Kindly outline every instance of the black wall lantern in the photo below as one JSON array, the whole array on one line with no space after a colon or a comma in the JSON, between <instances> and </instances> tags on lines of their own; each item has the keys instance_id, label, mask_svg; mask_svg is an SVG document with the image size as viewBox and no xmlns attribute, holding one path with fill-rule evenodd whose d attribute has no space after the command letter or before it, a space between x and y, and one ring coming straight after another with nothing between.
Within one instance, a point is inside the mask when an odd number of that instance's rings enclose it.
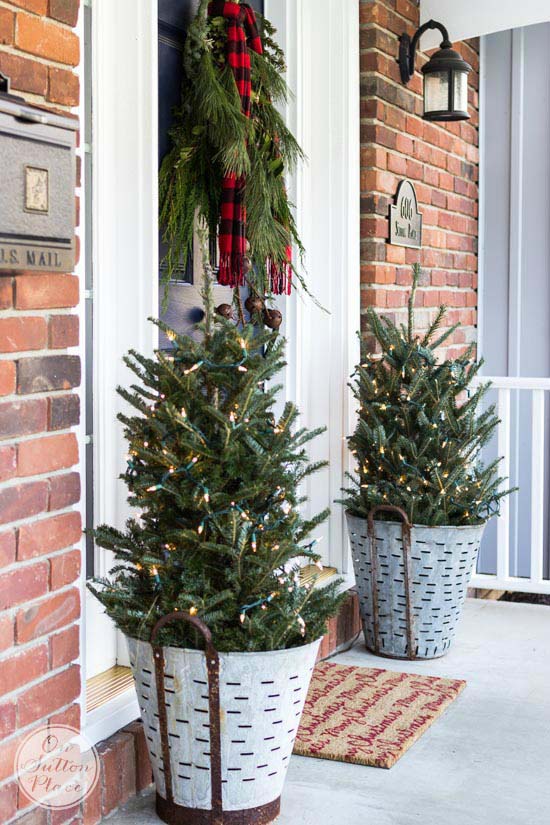
<instances>
[{"instance_id":1,"label":"black wall lantern","mask_svg":"<svg viewBox=\"0 0 550 825\"><path fill-rule=\"evenodd\" d=\"M424 77L424 119L431 121L455 121L468 119L468 74L472 71L471 67L452 47L447 30L443 25L431 19L419 28L412 39L405 33L400 37L399 62L402 82L406 85L414 75L416 51L420 38L427 30L438 29L443 37L439 50L435 52L422 69Z\"/></svg>"}]
</instances>

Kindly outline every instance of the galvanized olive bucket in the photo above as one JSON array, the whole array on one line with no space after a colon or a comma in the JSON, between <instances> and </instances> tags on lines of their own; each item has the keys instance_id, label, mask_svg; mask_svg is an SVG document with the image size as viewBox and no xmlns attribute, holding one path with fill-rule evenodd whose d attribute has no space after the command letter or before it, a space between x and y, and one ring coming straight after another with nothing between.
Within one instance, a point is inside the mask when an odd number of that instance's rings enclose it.
<instances>
[{"instance_id":1,"label":"galvanized olive bucket","mask_svg":"<svg viewBox=\"0 0 550 825\"><path fill-rule=\"evenodd\" d=\"M279 816L281 794L321 640L302 647L260 653L218 653L213 646L210 631L197 617L175 612L160 620L152 633L152 644L127 637L130 659L157 791L156 812L164 822L176 825L265 825ZM159 631L166 623L176 620L189 622L202 633L206 643L206 652L154 645Z\"/></svg>"},{"instance_id":2,"label":"galvanized olive bucket","mask_svg":"<svg viewBox=\"0 0 550 825\"><path fill-rule=\"evenodd\" d=\"M373 508L367 521L347 513L347 519L366 647L376 655L402 659L430 659L444 656L452 642L475 565L485 525L457 527L429 527L410 524L404 511L390 505ZM376 521L374 516L381 511L392 512L399 516L401 523L393 521Z\"/></svg>"}]
</instances>

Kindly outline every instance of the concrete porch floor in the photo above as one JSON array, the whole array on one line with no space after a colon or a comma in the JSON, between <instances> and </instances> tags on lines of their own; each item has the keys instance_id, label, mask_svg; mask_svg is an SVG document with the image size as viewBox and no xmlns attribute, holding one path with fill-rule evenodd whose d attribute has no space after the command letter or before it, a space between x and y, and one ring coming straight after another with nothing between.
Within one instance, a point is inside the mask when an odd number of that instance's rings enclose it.
<instances>
[{"instance_id":1,"label":"concrete porch floor","mask_svg":"<svg viewBox=\"0 0 550 825\"><path fill-rule=\"evenodd\" d=\"M361 639L353 649L335 658L340 663L467 679L467 688L445 713L390 771L299 757L291 759L279 825L357 825L362 822L389 825L533 825L550 822L550 607L476 600L468 600L453 650L445 658L429 662L397 662L380 659L366 653ZM150 825L158 823L151 794L135 800L108 820L113 825Z\"/></svg>"}]
</instances>

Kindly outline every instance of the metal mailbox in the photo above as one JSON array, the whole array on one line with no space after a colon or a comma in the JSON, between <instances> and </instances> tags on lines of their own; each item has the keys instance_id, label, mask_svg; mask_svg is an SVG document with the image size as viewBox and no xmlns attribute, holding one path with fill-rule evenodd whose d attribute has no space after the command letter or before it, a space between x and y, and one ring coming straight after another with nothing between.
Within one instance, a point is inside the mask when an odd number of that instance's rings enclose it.
<instances>
[{"instance_id":1,"label":"metal mailbox","mask_svg":"<svg viewBox=\"0 0 550 825\"><path fill-rule=\"evenodd\" d=\"M24 99L9 93L9 80L0 74L0 270L26 270L70 272L74 268L75 258L74 232L75 228L75 152L77 120L55 114L27 103Z\"/></svg>"}]
</instances>

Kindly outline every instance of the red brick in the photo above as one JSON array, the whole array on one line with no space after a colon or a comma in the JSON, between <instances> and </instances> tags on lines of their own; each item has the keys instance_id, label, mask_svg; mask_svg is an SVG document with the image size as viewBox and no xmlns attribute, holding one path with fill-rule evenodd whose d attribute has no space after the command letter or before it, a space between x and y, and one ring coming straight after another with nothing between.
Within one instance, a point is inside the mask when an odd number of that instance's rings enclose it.
<instances>
[{"instance_id":1,"label":"red brick","mask_svg":"<svg viewBox=\"0 0 550 825\"><path fill-rule=\"evenodd\" d=\"M11 4L40 15L45 15L47 12L48 0L10 0Z\"/></svg>"},{"instance_id":2,"label":"red brick","mask_svg":"<svg viewBox=\"0 0 550 825\"><path fill-rule=\"evenodd\" d=\"M6 567L15 561L16 547L16 537L14 529L0 534L0 568Z\"/></svg>"},{"instance_id":3,"label":"red brick","mask_svg":"<svg viewBox=\"0 0 550 825\"><path fill-rule=\"evenodd\" d=\"M50 0L49 5L49 16L72 27L76 26L78 20L79 6L79 0Z\"/></svg>"},{"instance_id":4,"label":"red brick","mask_svg":"<svg viewBox=\"0 0 550 825\"><path fill-rule=\"evenodd\" d=\"M22 275L15 278L15 308L20 309L40 309L73 307L77 305L79 300L79 289L78 278L72 275L56 274L34 274L32 275Z\"/></svg>"},{"instance_id":5,"label":"red brick","mask_svg":"<svg viewBox=\"0 0 550 825\"><path fill-rule=\"evenodd\" d=\"M0 652L4 652L14 645L14 622L10 615L0 616ZM1 584L0 589L1 591Z\"/></svg>"},{"instance_id":6,"label":"red brick","mask_svg":"<svg viewBox=\"0 0 550 825\"><path fill-rule=\"evenodd\" d=\"M0 446L0 482L4 482L14 477L17 472L17 454L15 446Z\"/></svg>"},{"instance_id":7,"label":"red brick","mask_svg":"<svg viewBox=\"0 0 550 825\"><path fill-rule=\"evenodd\" d=\"M408 135L404 134L398 134L396 138L396 149L400 152L406 154L412 154L414 150L414 142Z\"/></svg>"},{"instance_id":8,"label":"red brick","mask_svg":"<svg viewBox=\"0 0 550 825\"><path fill-rule=\"evenodd\" d=\"M136 774L136 792L139 793L149 787L153 781L151 765L144 731L142 722L138 720L125 727L123 731L129 733L133 736L134 742Z\"/></svg>"},{"instance_id":9,"label":"red brick","mask_svg":"<svg viewBox=\"0 0 550 825\"><path fill-rule=\"evenodd\" d=\"M49 489L46 481L39 481L33 483L10 486L0 491L0 525L37 515L47 510Z\"/></svg>"},{"instance_id":10,"label":"red brick","mask_svg":"<svg viewBox=\"0 0 550 825\"><path fill-rule=\"evenodd\" d=\"M48 821L47 809L43 808L35 808L22 816L17 818L15 825L47 825Z\"/></svg>"},{"instance_id":11,"label":"red brick","mask_svg":"<svg viewBox=\"0 0 550 825\"><path fill-rule=\"evenodd\" d=\"M48 721L50 725L56 725L56 724L69 726L79 730L81 726L81 710L79 704L74 704L69 707L61 711L50 716Z\"/></svg>"},{"instance_id":12,"label":"red brick","mask_svg":"<svg viewBox=\"0 0 550 825\"><path fill-rule=\"evenodd\" d=\"M16 636L18 643L24 643L48 634L65 626L78 619L80 611L80 593L76 588L65 592L54 595L31 607L21 609L16 616Z\"/></svg>"},{"instance_id":13,"label":"red brick","mask_svg":"<svg viewBox=\"0 0 550 825\"><path fill-rule=\"evenodd\" d=\"M78 66L80 53L79 40L75 33L61 27L50 21L23 13L17 15L17 23L15 43L17 47L23 51L48 59L74 66Z\"/></svg>"},{"instance_id":14,"label":"red brick","mask_svg":"<svg viewBox=\"0 0 550 825\"><path fill-rule=\"evenodd\" d=\"M54 591L74 582L80 576L81 562L81 554L79 550L73 550L62 555L53 557L50 561L51 570L50 577L50 589Z\"/></svg>"},{"instance_id":15,"label":"red brick","mask_svg":"<svg viewBox=\"0 0 550 825\"><path fill-rule=\"evenodd\" d=\"M14 761L17 749L22 740L27 734L13 737L7 741L0 742L0 782L1 782L14 775ZM20 825L18 821L17 825Z\"/></svg>"},{"instance_id":16,"label":"red brick","mask_svg":"<svg viewBox=\"0 0 550 825\"><path fill-rule=\"evenodd\" d=\"M78 395L73 394L54 397L49 400L49 412L48 429L52 430L67 429L72 426L77 425L80 421L80 399Z\"/></svg>"},{"instance_id":17,"label":"red brick","mask_svg":"<svg viewBox=\"0 0 550 825\"><path fill-rule=\"evenodd\" d=\"M397 0L396 5L396 10L397 12L416 24L418 20L418 6L408 0Z\"/></svg>"},{"instance_id":18,"label":"red brick","mask_svg":"<svg viewBox=\"0 0 550 825\"><path fill-rule=\"evenodd\" d=\"M136 757L133 736L127 732L122 731L112 736L108 741L110 750L114 753L115 771L114 777L117 788L118 805L124 805L131 796L135 795L136 789L136 768L135 761ZM109 781L113 781L112 775Z\"/></svg>"},{"instance_id":19,"label":"red brick","mask_svg":"<svg viewBox=\"0 0 550 825\"><path fill-rule=\"evenodd\" d=\"M0 310L8 309L12 307L13 303L13 278L10 276L6 276L4 272L0 272ZM6 54L0 51L0 72L2 69L1 58Z\"/></svg>"},{"instance_id":20,"label":"red brick","mask_svg":"<svg viewBox=\"0 0 550 825\"><path fill-rule=\"evenodd\" d=\"M433 190L431 196L431 203L435 206L441 209L446 208L447 198L445 193L438 190Z\"/></svg>"},{"instance_id":21,"label":"red brick","mask_svg":"<svg viewBox=\"0 0 550 825\"><path fill-rule=\"evenodd\" d=\"M19 530L18 547L18 559L27 559L54 552L78 543L81 538L81 518L78 512L70 512L21 526Z\"/></svg>"},{"instance_id":22,"label":"red brick","mask_svg":"<svg viewBox=\"0 0 550 825\"><path fill-rule=\"evenodd\" d=\"M67 809L61 810L52 810L50 816L50 821L49 825L79 825L82 821L80 816L81 808L80 802Z\"/></svg>"},{"instance_id":23,"label":"red brick","mask_svg":"<svg viewBox=\"0 0 550 825\"><path fill-rule=\"evenodd\" d=\"M388 155L388 170L396 174L401 175L405 175L407 170L407 159L403 156L390 153Z\"/></svg>"},{"instance_id":24,"label":"red brick","mask_svg":"<svg viewBox=\"0 0 550 825\"><path fill-rule=\"evenodd\" d=\"M50 436L22 442L19 446L18 453L18 476L37 475L71 467L78 463L78 445L75 433Z\"/></svg>"},{"instance_id":25,"label":"red brick","mask_svg":"<svg viewBox=\"0 0 550 825\"><path fill-rule=\"evenodd\" d=\"M16 366L14 362L2 360L0 363L0 396L5 396L13 394L16 388Z\"/></svg>"},{"instance_id":26,"label":"red brick","mask_svg":"<svg viewBox=\"0 0 550 825\"><path fill-rule=\"evenodd\" d=\"M10 77L12 90L44 96L46 94L48 85L48 70L47 66L30 59L25 58L15 54L4 52L0 52L0 71Z\"/></svg>"},{"instance_id":27,"label":"red brick","mask_svg":"<svg viewBox=\"0 0 550 825\"><path fill-rule=\"evenodd\" d=\"M45 430L47 426L47 418L48 408L47 399L43 398L35 400L10 402L0 404L0 438L6 438L16 436L33 434Z\"/></svg>"},{"instance_id":28,"label":"red brick","mask_svg":"<svg viewBox=\"0 0 550 825\"><path fill-rule=\"evenodd\" d=\"M78 472L74 472L60 476L56 476L50 479L50 487L49 510L51 511L63 509L73 504L75 504L80 500L81 488L80 476Z\"/></svg>"},{"instance_id":29,"label":"red brick","mask_svg":"<svg viewBox=\"0 0 550 825\"><path fill-rule=\"evenodd\" d=\"M13 700L7 701L0 705L0 739L10 736L15 731L17 723L16 718L16 708L15 703Z\"/></svg>"},{"instance_id":30,"label":"red brick","mask_svg":"<svg viewBox=\"0 0 550 825\"><path fill-rule=\"evenodd\" d=\"M47 96L48 101L65 106L76 107L79 103L79 79L73 72L55 67L50 67L49 72L49 84Z\"/></svg>"},{"instance_id":31,"label":"red brick","mask_svg":"<svg viewBox=\"0 0 550 825\"><path fill-rule=\"evenodd\" d=\"M106 817L119 806L122 797L119 779L119 769L117 755L117 750L111 743L111 739L106 742L99 745L98 752L100 757L101 765L102 803L102 816Z\"/></svg>"},{"instance_id":32,"label":"red brick","mask_svg":"<svg viewBox=\"0 0 550 825\"><path fill-rule=\"evenodd\" d=\"M49 580L49 566L47 562L43 562L31 566L19 567L9 572L0 575L0 610L4 610L32 600L46 594L48 590Z\"/></svg>"},{"instance_id":33,"label":"red brick","mask_svg":"<svg viewBox=\"0 0 550 825\"><path fill-rule=\"evenodd\" d=\"M79 340L79 320L78 316L70 315L58 315L50 317L49 330L49 347L53 349L63 349L78 346Z\"/></svg>"},{"instance_id":34,"label":"red brick","mask_svg":"<svg viewBox=\"0 0 550 825\"><path fill-rule=\"evenodd\" d=\"M0 9L0 44L5 45L9 45L13 44L15 28L15 14L11 11L2 7Z\"/></svg>"},{"instance_id":35,"label":"red brick","mask_svg":"<svg viewBox=\"0 0 550 825\"><path fill-rule=\"evenodd\" d=\"M17 378L17 390L18 394L24 394L57 390L68 390L79 386L81 379L81 369L80 358L75 355L58 355L44 357L24 358L18 361Z\"/></svg>"},{"instance_id":36,"label":"red brick","mask_svg":"<svg viewBox=\"0 0 550 825\"><path fill-rule=\"evenodd\" d=\"M51 637L50 642L51 668L54 669L61 667L77 659L79 654L79 627L76 625L68 628L62 632Z\"/></svg>"},{"instance_id":37,"label":"red brick","mask_svg":"<svg viewBox=\"0 0 550 825\"><path fill-rule=\"evenodd\" d=\"M102 792L101 781L98 781L93 791L83 802L83 825L98 825L102 819L102 798Z\"/></svg>"},{"instance_id":38,"label":"red brick","mask_svg":"<svg viewBox=\"0 0 550 825\"><path fill-rule=\"evenodd\" d=\"M25 726L50 714L57 709L74 701L80 695L80 670L78 666L71 666L66 670L40 683L21 694L18 698L18 710L19 726Z\"/></svg>"},{"instance_id":39,"label":"red brick","mask_svg":"<svg viewBox=\"0 0 550 825\"><path fill-rule=\"evenodd\" d=\"M28 650L21 654L8 657L2 660L2 678L0 684L0 695L5 695L37 679L48 671L48 647L45 643Z\"/></svg>"},{"instance_id":40,"label":"red brick","mask_svg":"<svg viewBox=\"0 0 550 825\"><path fill-rule=\"evenodd\" d=\"M6 822L13 818L17 812L18 785L17 782L10 782L0 788L0 810L2 811L3 821Z\"/></svg>"},{"instance_id":41,"label":"red brick","mask_svg":"<svg viewBox=\"0 0 550 825\"><path fill-rule=\"evenodd\" d=\"M9 353L41 349L45 348L47 343L47 328L46 319L39 317L10 317L0 319L0 352Z\"/></svg>"}]
</instances>

